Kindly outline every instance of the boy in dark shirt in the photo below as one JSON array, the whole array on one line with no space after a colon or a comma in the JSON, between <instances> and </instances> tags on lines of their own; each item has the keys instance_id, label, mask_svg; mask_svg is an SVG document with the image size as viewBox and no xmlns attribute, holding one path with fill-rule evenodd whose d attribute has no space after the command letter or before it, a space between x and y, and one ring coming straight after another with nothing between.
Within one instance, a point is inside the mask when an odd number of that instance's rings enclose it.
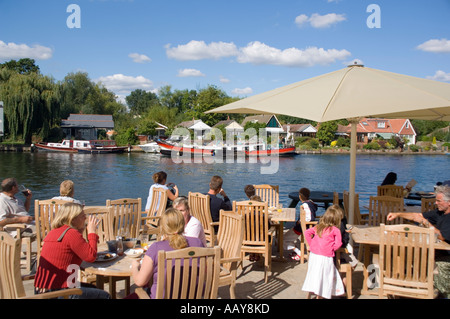
<instances>
[{"instance_id":1,"label":"boy in dark shirt","mask_svg":"<svg viewBox=\"0 0 450 319\"><path fill-rule=\"evenodd\" d=\"M220 210L222 209L228 211L232 210L232 203L222 188L223 180L220 176L212 176L209 186L209 190L207 194L210 196L210 207L211 215L213 222L218 222L220 215ZM219 193L222 197L223 195L223 199L217 196ZM216 230L219 228L215 225Z\"/></svg>"}]
</instances>

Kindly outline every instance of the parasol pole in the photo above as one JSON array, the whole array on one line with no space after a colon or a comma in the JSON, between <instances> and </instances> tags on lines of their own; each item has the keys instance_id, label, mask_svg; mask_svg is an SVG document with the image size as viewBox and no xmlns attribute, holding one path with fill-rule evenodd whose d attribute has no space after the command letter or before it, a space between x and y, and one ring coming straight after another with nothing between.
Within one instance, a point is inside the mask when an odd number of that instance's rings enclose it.
<instances>
[{"instance_id":1,"label":"parasol pole","mask_svg":"<svg viewBox=\"0 0 450 319\"><path fill-rule=\"evenodd\" d=\"M359 119L350 119L351 127L351 136L350 159L350 169L349 192L349 218L348 223L352 225L354 224L354 220L355 188L356 166L356 156L357 134L357 124L359 123Z\"/></svg>"}]
</instances>

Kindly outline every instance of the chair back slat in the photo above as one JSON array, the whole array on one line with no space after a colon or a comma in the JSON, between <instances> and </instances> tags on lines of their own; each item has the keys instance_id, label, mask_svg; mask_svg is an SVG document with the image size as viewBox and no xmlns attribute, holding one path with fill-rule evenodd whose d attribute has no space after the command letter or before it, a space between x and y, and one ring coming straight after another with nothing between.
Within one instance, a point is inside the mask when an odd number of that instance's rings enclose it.
<instances>
[{"instance_id":1,"label":"chair back slat","mask_svg":"<svg viewBox=\"0 0 450 319\"><path fill-rule=\"evenodd\" d=\"M386 220L387 215L391 212L400 212L404 211L404 202L403 198L394 197L390 196L371 196L369 203L369 215L368 222L369 226L378 226L382 223L387 224L399 224L403 223L403 218L397 218L391 221Z\"/></svg>"},{"instance_id":2,"label":"chair back slat","mask_svg":"<svg viewBox=\"0 0 450 319\"><path fill-rule=\"evenodd\" d=\"M139 234L141 223L141 212L142 202L141 198L121 198L123 199L109 200L106 201L106 206L113 206L112 221L113 232L112 234L114 237L120 234L128 234L126 237L137 238Z\"/></svg>"},{"instance_id":3,"label":"chair back slat","mask_svg":"<svg viewBox=\"0 0 450 319\"><path fill-rule=\"evenodd\" d=\"M196 192L189 192L188 197L188 202L191 214L200 221L203 227L207 243L212 248L215 244L216 238L214 226L212 224L213 220L212 219L210 208L210 196Z\"/></svg>"},{"instance_id":4,"label":"chair back slat","mask_svg":"<svg viewBox=\"0 0 450 319\"><path fill-rule=\"evenodd\" d=\"M170 251L158 251L158 266L156 297L158 299L216 299L218 291L220 264L220 247L217 246L212 248L194 247L189 247L182 249Z\"/></svg>"},{"instance_id":5,"label":"chair back slat","mask_svg":"<svg viewBox=\"0 0 450 319\"><path fill-rule=\"evenodd\" d=\"M422 213L433 210L437 208L436 203L436 199L434 198L421 198L421 211Z\"/></svg>"},{"instance_id":6,"label":"chair back slat","mask_svg":"<svg viewBox=\"0 0 450 319\"><path fill-rule=\"evenodd\" d=\"M6 232L0 231L0 299L15 299L26 296L22 280L20 267L21 239L15 239Z\"/></svg>"},{"instance_id":7,"label":"chair back slat","mask_svg":"<svg viewBox=\"0 0 450 319\"><path fill-rule=\"evenodd\" d=\"M403 198L404 196L404 190L403 186L397 185L385 185L381 186L377 186L377 196L390 196L399 198Z\"/></svg>"},{"instance_id":8,"label":"chair back slat","mask_svg":"<svg viewBox=\"0 0 450 319\"><path fill-rule=\"evenodd\" d=\"M36 230L37 252L37 259L39 262L40 253L43 243L44 239L51 230L51 225L60 207L64 204L70 202L68 201L52 199L46 200L35 200L35 222Z\"/></svg>"},{"instance_id":9,"label":"chair back slat","mask_svg":"<svg viewBox=\"0 0 450 319\"><path fill-rule=\"evenodd\" d=\"M435 237L433 229L420 227L411 225L386 225L382 223L380 227L379 262L380 272L379 285L380 283L379 296L380 298L387 294L412 298L433 298L433 285L434 253Z\"/></svg>"},{"instance_id":10,"label":"chair back slat","mask_svg":"<svg viewBox=\"0 0 450 319\"><path fill-rule=\"evenodd\" d=\"M104 245L107 241L115 239L113 228L113 206L87 206L83 208L86 216L93 215L100 220L99 225L97 229L97 234L99 237L99 243ZM87 238L87 228L84 234L85 238Z\"/></svg>"},{"instance_id":11,"label":"chair back slat","mask_svg":"<svg viewBox=\"0 0 450 319\"><path fill-rule=\"evenodd\" d=\"M168 196L167 195L167 190L163 188L153 188L152 195L152 199L149 210L147 212L146 210L147 217L157 217L162 216L162 214L166 209ZM146 224L152 227L158 227L159 223L159 219L153 219L149 218L151 219L146 219Z\"/></svg>"},{"instance_id":12,"label":"chair back slat","mask_svg":"<svg viewBox=\"0 0 450 319\"><path fill-rule=\"evenodd\" d=\"M279 186L277 185L261 184L259 185L252 185L255 187L255 191L256 195L260 196L262 201L267 203L269 207L277 207L279 203Z\"/></svg>"}]
</instances>

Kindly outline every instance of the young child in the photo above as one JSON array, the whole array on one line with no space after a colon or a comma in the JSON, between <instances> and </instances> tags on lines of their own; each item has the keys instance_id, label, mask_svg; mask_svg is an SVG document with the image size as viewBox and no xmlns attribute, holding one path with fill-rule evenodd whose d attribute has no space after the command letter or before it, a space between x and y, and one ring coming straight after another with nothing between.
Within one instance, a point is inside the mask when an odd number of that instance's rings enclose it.
<instances>
[{"instance_id":1,"label":"young child","mask_svg":"<svg viewBox=\"0 0 450 319\"><path fill-rule=\"evenodd\" d=\"M294 227L287 232L284 236L284 240L283 245L285 251L289 250L293 250L289 255L293 260L300 261L302 256L301 257L301 252L297 245L299 241L299 237L302 232L301 228L300 219L298 219ZM301 188L299 191L299 198L302 202L301 207L303 207L306 214L305 218L307 222L314 221L316 218L316 212L318 208L314 202L309 199L310 195L310 190L307 188Z\"/></svg>"},{"instance_id":2,"label":"young child","mask_svg":"<svg viewBox=\"0 0 450 319\"><path fill-rule=\"evenodd\" d=\"M337 205L331 205L326 211L320 220L318 225L305 231L304 235L310 247L310 251L308 265L308 270L302 290L313 293L320 298L325 298L329 299L333 296L338 296L345 293L345 289L339 273L335 266L334 261L335 251L339 249L342 244L341 233L339 229L343 215L341 208Z\"/></svg>"}]
</instances>

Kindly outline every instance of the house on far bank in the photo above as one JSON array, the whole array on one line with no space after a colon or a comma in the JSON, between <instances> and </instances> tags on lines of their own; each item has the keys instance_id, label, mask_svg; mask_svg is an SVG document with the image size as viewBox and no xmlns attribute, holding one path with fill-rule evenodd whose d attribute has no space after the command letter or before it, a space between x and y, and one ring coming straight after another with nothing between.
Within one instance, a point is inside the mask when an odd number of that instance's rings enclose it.
<instances>
[{"instance_id":1,"label":"house on far bank","mask_svg":"<svg viewBox=\"0 0 450 319\"><path fill-rule=\"evenodd\" d=\"M62 120L61 127L65 135L65 139L90 140L94 140L98 138L98 131L101 130L108 131L114 129L114 123L112 115L81 114L80 114L70 114L67 120Z\"/></svg>"},{"instance_id":2,"label":"house on far bank","mask_svg":"<svg viewBox=\"0 0 450 319\"><path fill-rule=\"evenodd\" d=\"M357 142L360 143L366 144L370 142L375 138L382 138L387 140L394 136L396 136L407 141L406 145L415 144L417 135L409 119L392 119L370 118L362 118L357 125ZM351 130L351 125L345 126L339 125L337 135L343 135L350 136Z\"/></svg>"},{"instance_id":3,"label":"house on far bank","mask_svg":"<svg viewBox=\"0 0 450 319\"><path fill-rule=\"evenodd\" d=\"M286 135L285 137L287 141L288 140L295 139L299 137L310 137L314 138L316 137L317 129L313 126L310 124L286 124L282 126L284 131Z\"/></svg>"},{"instance_id":4,"label":"house on far bank","mask_svg":"<svg viewBox=\"0 0 450 319\"><path fill-rule=\"evenodd\" d=\"M213 126L213 128L217 128L222 125L224 126L226 133L225 137L224 135L222 140L226 140L228 136L233 136L237 138L238 137L244 132L244 127L242 126L234 120L230 120L229 118L226 120L220 121Z\"/></svg>"},{"instance_id":5,"label":"house on far bank","mask_svg":"<svg viewBox=\"0 0 450 319\"><path fill-rule=\"evenodd\" d=\"M268 136L269 136L273 133L277 133L281 136L284 132L283 128L276 115L262 114L261 115L257 115L251 116L246 117L241 124L241 126L245 128L246 123L250 122L253 123L257 123L264 124L265 126L265 131L266 131Z\"/></svg>"},{"instance_id":6,"label":"house on far bank","mask_svg":"<svg viewBox=\"0 0 450 319\"><path fill-rule=\"evenodd\" d=\"M175 126L178 127L185 128L189 130L193 130L198 139L204 138L203 137L207 131L210 131L211 127L202 121L201 119L197 120L193 119L193 120L182 122Z\"/></svg>"}]
</instances>

